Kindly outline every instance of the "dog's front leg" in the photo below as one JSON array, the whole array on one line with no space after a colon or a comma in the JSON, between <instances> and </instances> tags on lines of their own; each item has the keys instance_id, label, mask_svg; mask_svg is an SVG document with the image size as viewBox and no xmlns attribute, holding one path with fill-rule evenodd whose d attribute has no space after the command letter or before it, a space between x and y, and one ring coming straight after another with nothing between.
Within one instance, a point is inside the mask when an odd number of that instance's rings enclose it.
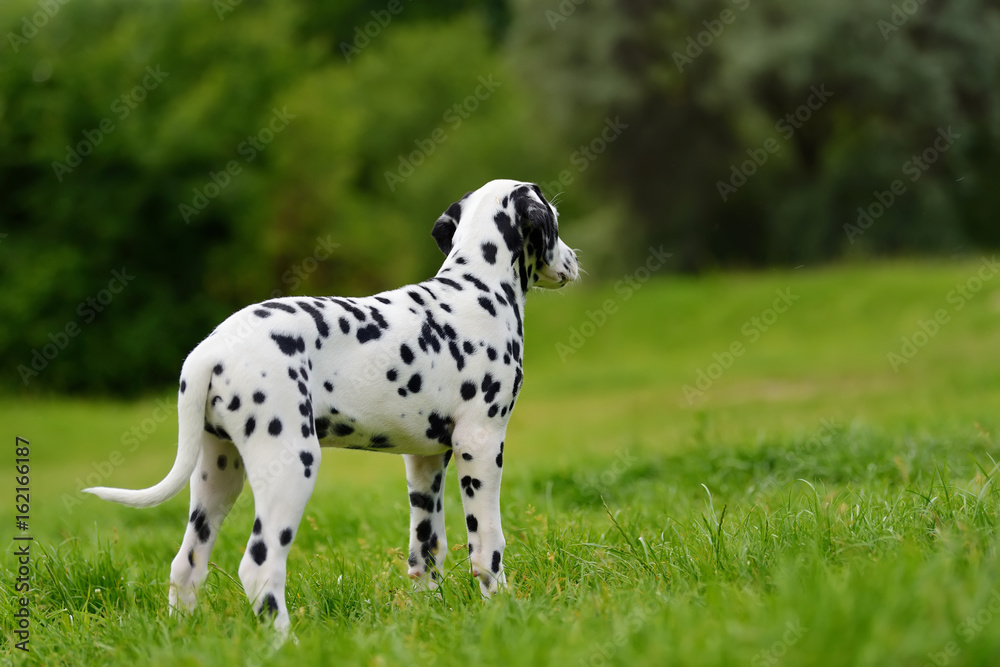
<instances>
[{"instance_id":1,"label":"dog's front leg","mask_svg":"<svg viewBox=\"0 0 1000 667\"><path fill-rule=\"evenodd\" d=\"M451 452L428 456L404 455L410 507L409 576L415 580L417 589L432 590L437 588L447 551L443 506L443 492L446 468Z\"/></svg>"},{"instance_id":2,"label":"dog's front leg","mask_svg":"<svg viewBox=\"0 0 1000 667\"><path fill-rule=\"evenodd\" d=\"M466 517L472 575L479 579L482 595L489 597L501 588L506 588L506 580L502 560L505 543L501 525L500 500L501 475L503 462L503 433L495 433L482 428L468 430L457 427L453 438L456 463Z\"/></svg>"}]
</instances>

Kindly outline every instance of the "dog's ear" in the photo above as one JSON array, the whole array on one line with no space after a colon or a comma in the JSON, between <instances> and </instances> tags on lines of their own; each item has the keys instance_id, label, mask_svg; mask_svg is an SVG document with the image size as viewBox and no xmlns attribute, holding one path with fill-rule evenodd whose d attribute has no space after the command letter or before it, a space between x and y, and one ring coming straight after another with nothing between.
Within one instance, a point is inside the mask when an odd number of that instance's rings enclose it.
<instances>
[{"instance_id":1,"label":"dog's ear","mask_svg":"<svg viewBox=\"0 0 1000 667\"><path fill-rule=\"evenodd\" d=\"M460 202L454 202L439 218L434 225L431 234L441 251L447 256L450 252L452 248L452 241L459 221L461 217L462 208Z\"/></svg>"},{"instance_id":2,"label":"dog's ear","mask_svg":"<svg viewBox=\"0 0 1000 667\"><path fill-rule=\"evenodd\" d=\"M526 225L536 229L540 229L546 236L555 229L555 221L551 210L537 185L532 184L519 187L511 194L513 200L519 223L522 227Z\"/></svg>"}]
</instances>

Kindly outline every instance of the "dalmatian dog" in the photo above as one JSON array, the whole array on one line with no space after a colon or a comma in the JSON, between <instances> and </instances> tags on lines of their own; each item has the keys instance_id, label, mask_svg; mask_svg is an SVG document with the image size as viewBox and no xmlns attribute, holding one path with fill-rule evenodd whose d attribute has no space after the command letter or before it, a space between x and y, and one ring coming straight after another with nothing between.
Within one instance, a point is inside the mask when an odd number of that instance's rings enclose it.
<instances>
[{"instance_id":1,"label":"dalmatian dog","mask_svg":"<svg viewBox=\"0 0 1000 667\"><path fill-rule=\"evenodd\" d=\"M218 326L184 361L179 384L179 444L174 464L164 480L144 491L97 487L84 491L133 507L151 507L172 498L190 480L189 519L180 549L170 568L169 608L193 609L219 529L249 478L257 514L238 575L257 614L272 617L275 629L285 635L290 623L285 600L286 560L315 481L324 446L403 454L410 503L409 574L421 588L436 588L447 551L442 501L446 467L454 455L465 514L471 570L487 598L506 584L502 559L505 546L499 502L506 428L523 381L524 302L530 287L556 289L578 278L577 255L558 238L557 213L535 184L496 179L451 205L433 226L432 236L447 257L435 278L366 298L290 297L273 299L241 309Z\"/></svg>"}]
</instances>

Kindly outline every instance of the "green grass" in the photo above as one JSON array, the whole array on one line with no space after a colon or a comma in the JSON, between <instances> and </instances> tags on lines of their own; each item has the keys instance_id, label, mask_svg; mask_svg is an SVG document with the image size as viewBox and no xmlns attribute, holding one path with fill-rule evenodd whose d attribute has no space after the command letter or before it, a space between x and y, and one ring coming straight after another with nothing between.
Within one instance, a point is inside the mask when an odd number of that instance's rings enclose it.
<instances>
[{"instance_id":1,"label":"green grass","mask_svg":"<svg viewBox=\"0 0 1000 667\"><path fill-rule=\"evenodd\" d=\"M288 601L298 642L271 650L269 633L254 620L235 574L254 515L248 488L222 530L197 613L174 619L165 613L168 570L186 519L186 492L158 508L138 511L75 495L90 474L110 473L106 484L139 487L159 481L174 459L176 428L173 418L156 423L154 398L128 403L6 399L0 409L3 424L32 442L33 624L30 664L491 665L993 665L1000 654L999 459L996 438L1000 400L1000 278L990 280L958 311L948 292L976 273L978 262L899 264L648 281L627 300L610 285L581 286L562 293L533 295L529 304L526 385L507 434L503 502L509 592L484 603L466 570L461 506L453 476L445 499L451 546L442 596L414 592L406 575L407 501L401 460L355 452L329 451L289 560ZM886 357L942 307L951 318L897 374ZM683 389L737 340L746 348L701 397L689 403ZM800 298L754 343L740 329L786 288ZM6 554L0 615L5 631L4 655L24 659L11 645L13 545ZM572 354L562 348L607 298L619 306ZM151 434L131 452L121 436L144 421ZM0 520L13 527L12 503L4 504Z\"/></svg>"}]
</instances>

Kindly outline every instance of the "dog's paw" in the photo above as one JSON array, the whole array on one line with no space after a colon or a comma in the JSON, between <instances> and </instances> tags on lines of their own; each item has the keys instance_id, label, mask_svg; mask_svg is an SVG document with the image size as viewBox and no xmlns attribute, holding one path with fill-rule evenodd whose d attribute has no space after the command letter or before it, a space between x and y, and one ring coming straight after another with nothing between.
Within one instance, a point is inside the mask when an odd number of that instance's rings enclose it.
<instances>
[{"instance_id":1,"label":"dog's paw","mask_svg":"<svg viewBox=\"0 0 1000 667\"><path fill-rule=\"evenodd\" d=\"M490 598L495 594L499 592L505 592L509 590L507 585L505 573L502 571L495 575L487 571L480 571L475 576L479 581L481 593L484 598Z\"/></svg>"}]
</instances>

